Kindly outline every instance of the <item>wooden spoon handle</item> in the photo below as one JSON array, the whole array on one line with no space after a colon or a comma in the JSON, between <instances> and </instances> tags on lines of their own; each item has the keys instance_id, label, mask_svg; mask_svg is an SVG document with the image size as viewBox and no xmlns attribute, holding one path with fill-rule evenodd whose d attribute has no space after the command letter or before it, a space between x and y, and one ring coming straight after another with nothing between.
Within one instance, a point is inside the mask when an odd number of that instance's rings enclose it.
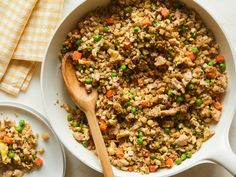
<instances>
[{"instance_id":1,"label":"wooden spoon handle","mask_svg":"<svg viewBox=\"0 0 236 177\"><path fill-rule=\"evenodd\" d=\"M113 170L112 172L112 167L110 163L108 155L104 141L104 140L101 133L100 129L98 125L97 119L94 111L92 110L87 110L89 111L85 112L90 128L91 133L96 147L96 151L101 162L102 168L103 168L103 172L105 177L114 177Z\"/></svg>"}]
</instances>

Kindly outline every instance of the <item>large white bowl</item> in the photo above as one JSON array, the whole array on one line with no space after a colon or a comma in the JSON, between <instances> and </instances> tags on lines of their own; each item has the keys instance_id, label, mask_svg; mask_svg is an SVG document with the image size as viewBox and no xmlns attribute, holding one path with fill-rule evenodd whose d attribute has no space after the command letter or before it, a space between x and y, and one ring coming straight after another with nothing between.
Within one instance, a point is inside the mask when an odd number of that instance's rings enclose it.
<instances>
[{"instance_id":1,"label":"large white bowl","mask_svg":"<svg viewBox=\"0 0 236 177\"><path fill-rule=\"evenodd\" d=\"M58 100L73 105L65 88L60 71L60 63L58 59L58 54L62 44L68 32L75 28L79 20L83 15L99 6L104 5L109 1L107 0L87 0L87 1L79 5L64 19L54 35L49 46L44 63L43 62L41 81L45 109L52 126L60 139L72 154L88 166L98 171L102 171L99 161L96 156L81 145L73 138L71 130L68 127L66 117L67 113L55 103ZM145 175L121 171L113 167L116 176L123 177L157 177L170 176L181 172L198 164L208 161L213 161L219 163L227 168L232 174L236 175L236 157L229 146L228 137L229 128L233 118L236 102L236 95L235 64L232 49L228 40L221 28L210 14L194 1L182 0L188 6L196 10L200 15L206 24L214 33L217 41L220 45L221 53L225 56L228 74L229 84L227 92L224 101L224 107L220 122L214 128L216 133L211 139L204 143L202 147L191 159L187 160L178 166L174 166L173 168L160 170L158 172Z\"/></svg>"}]
</instances>

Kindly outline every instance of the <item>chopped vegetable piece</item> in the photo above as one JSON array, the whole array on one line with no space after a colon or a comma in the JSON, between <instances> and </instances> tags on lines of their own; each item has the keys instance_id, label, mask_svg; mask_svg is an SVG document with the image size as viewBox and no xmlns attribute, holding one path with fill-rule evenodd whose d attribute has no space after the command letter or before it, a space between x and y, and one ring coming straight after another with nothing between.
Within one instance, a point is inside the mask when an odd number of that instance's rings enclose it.
<instances>
[{"instance_id":1,"label":"chopped vegetable piece","mask_svg":"<svg viewBox=\"0 0 236 177\"><path fill-rule=\"evenodd\" d=\"M192 157L192 153L190 152L186 152L186 154L187 158L191 158Z\"/></svg>"},{"instance_id":2,"label":"chopped vegetable piece","mask_svg":"<svg viewBox=\"0 0 236 177\"><path fill-rule=\"evenodd\" d=\"M35 164L36 165L40 167L40 165L41 167L43 163L42 159L41 159L38 157L37 157L34 162Z\"/></svg>"},{"instance_id":3,"label":"chopped vegetable piece","mask_svg":"<svg viewBox=\"0 0 236 177\"><path fill-rule=\"evenodd\" d=\"M196 57L193 52L188 52L186 56L192 60L194 60Z\"/></svg>"},{"instance_id":4,"label":"chopped vegetable piece","mask_svg":"<svg viewBox=\"0 0 236 177\"><path fill-rule=\"evenodd\" d=\"M222 108L222 106L220 102L218 101L217 101L213 103L213 105L217 110L221 110Z\"/></svg>"},{"instance_id":5,"label":"chopped vegetable piece","mask_svg":"<svg viewBox=\"0 0 236 177\"><path fill-rule=\"evenodd\" d=\"M213 61L209 61L208 64L208 66L214 66L215 64L215 62Z\"/></svg>"},{"instance_id":6,"label":"chopped vegetable piece","mask_svg":"<svg viewBox=\"0 0 236 177\"><path fill-rule=\"evenodd\" d=\"M79 125L79 123L77 121L73 121L72 124L73 127L78 127Z\"/></svg>"},{"instance_id":7,"label":"chopped vegetable piece","mask_svg":"<svg viewBox=\"0 0 236 177\"><path fill-rule=\"evenodd\" d=\"M161 15L165 18L167 18L169 16L170 12L167 8L163 8L161 11Z\"/></svg>"},{"instance_id":8,"label":"chopped vegetable piece","mask_svg":"<svg viewBox=\"0 0 236 177\"><path fill-rule=\"evenodd\" d=\"M113 90L108 90L106 94L106 96L110 98L111 97L113 96Z\"/></svg>"},{"instance_id":9,"label":"chopped vegetable piece","mask_svg":"<svg viewBox=\"0 0 236 177\"><path fill-rule=\"evenodd\" d=\"M111 17L106 19L106 23L109 25L113 25L114 23L114 19L115 18Z\"/></svg>"},{"instance_id":10,"label":"chopped vegetable piece","mask_svg":"<svg viewBox=\"0 0 236 177\"><path fill-rule=\"evenodd\" d=\"M208 72L207 74L206 72L206 77L210 79L212 79L216 78L216 72Z\"/></svg>"},{"instance_id":11,"label":"chopped vegetable piece","mask_svg":"<svg viewBox=\"0 0 236 177\"><path fill-rule=\"evenodd\" d=\"M124 154L124 150L123 147L118 147L116 150L116 156L120 157L118 158L123 158Z\"/></svg>"},{"instance_id":12,"label":"chopped vegetable piece","mask_svg":"<svg viewBox=\"0 0 236 177\"><path fill-rule=\"evenodd\" d=\"M109 45L105 43L104 43L102 47L101 48L102 50L107 51L109 49Z\"/></svg>"},{"instance_id":13,"label":"chopped vegetable piece","mask_svg":"<svg viewBox=\"0 0 236 177\"><path fill-rule=\"evenodd\" d=\"M86 49L87 51L91 52L93 49L93 47L91 46L87 46Z\"/></svg>"},{"instance_id":14,"label":"chopped vegetable piece","mask_svg":"<svg viewBox=\"0 0 236 177\"><path fill-rule=\"evenodd\" d=\"M113 77L117 77L118 75L118 73L116 72L112 72L111 75Z\"/></svg>"},{"instance_id":15,"label":"chopped vegetable piece","mask_svg":"<svg viewBox=\"0 0 236 177\"><path fill-rule=\"evenodd\" d=\"M3 138L3 142L9 145L14 143L14 139L10 137L7 135L6 134Z\"/></svg>"},{"instance_id":16,"label":"chopped vegetable piece","mask_svg":"<svg viewBox=\"0 0 236 177\"><path fill-rule=\"evenodd\" d=\"M73 120L73 115L72 114L68 114L67 117L68 122L69 121Z\"/></svg>"},{"instance_id":17,"label":"chopped vegetable piece","mask_svg":"<svg viewBox=\"0 0 236 177\"><path fill-rule=\"evenodd\" d=\"M25 124L25 120L20 120L19 123L19 124L22 128Z\"/></svg>"},{"instance_id":18,"label":"chopped vegetable piece","mask_svg":"<svg viewBox=\"0 0 236 177\"><path fill-rule=\"evenodd\" d=\"M87 148L89 143L87 142L89 141L86 140L82 141L82 145L86 148Z\"/></svg>"},{"instance_id":19,"label":"chopped vegetable piece","mask_svg":"<svg viewBox=\"0 0 236 177\"><path fill-rule=\"evenodd\" d=\"M195 103L196 103L197 106L201 106L199 105L203 104L203 100L201 99L196 99Z\"/></svg>"},{"instance_id":20,"label":"chopped vegetable piece","mask_svg":"<svg viewBox=\"0 0 236 177\"><path fill-rule=\"evenodd\" d=\"M152 165L152 164L148 166L150 172L156 172L158 168L157 165Z\"/></svg>"},{"instance_id":21,"label":"chopped vegetable piece","mask_svg":"<svg viewBox=\"0 0 236 177\"><path fill-rule=\"evenodd\" d=\"M211 79L205 79L204 81L209 84L211 83Z\"/></svg>"},{"instance_id":22,"label":"chopped vegetable piece","mask_svg":"<svg viewBox=\"0 0 236 177\"><path fill-rule=\"evenodd\" d=\"M181 161L183 161L187 159L187 158L186 154L182 154L181 157Z\"/></svg>"},{"instance_id":23,"label":"chopped vegetable piece","mask_svg":"<svg viewBox=\"0 0 236 177\"><path fill-rule=\"evenodd\" d=\"M11 153L7 156L11 159L13 159L15 157L15 153L11 152L13 153Z\"/></svg>"},{"instance_id":24,"label":"chopped vegetable piece","mask_svg":"<svg viewBox=\"0 0 236 177\"><path fill-rule=\"evenodd\" d=\"M180 103L184 102L184 98L182 96L178 96L177 98L177 102Z\"/></svg>"},{"instance_id":25,"label":"chopped vegetable piece","mask_svg":"<svg viewBox=\"0 0 236 177\"><path fill-rule=\"evenodd\" d=\"M199 53L199 49L196 47L195 46L192 50L193 54L197 55Z\"/></svg>"},{"instance_id":26,"label":"chopped vegetable piece","mask_svg":"<svg viewBox=\"0 0 236 177\"><path fill-rule=\"evenodd\" d=\"M130 172L134 171L133 167L131 166L129 166L128 169L129 173Z\"/></svg>"},{"instance_id":27,"label":"chopped vegetable piece","mask_svg":"<svg viewBox=\"0 0 236 177\"><path fill-rule=\"evenodd\" d=\"M136 26L134 27L133 28L134 32L139 32L141 30L140 27Z\"/></svg>"},{"instance_id":28,"label":"chopped vegetable piece","mask_svg":"<svg viewBox=\"0 0 236 177\"><path fill-rule=\"evenodd\" d=\"M76 42L77 47L78 46L83 42L81 38L78 38Z\"/></svg>"},{"instance_id":29,"label":"chopped vegetable piece","mask_svg":"<svg viewBox=\"0 0 236 177\"><path fill-rule=\"evenodd\" d=\"M191 83L191 84L188 85L188 87L190 90L194 89L195 85Z\"/></svg>"},{"instance_id":30,"label":"chopped vegetable piece","mask_svg":"<svg viewBox=\"0 0 236 177\"><path fill-rule=\"evenodd\" d=\"M23 130L23 127L21 126L17 126L16 128L16 132L17 130L20 134Z\"/></svg>"},{"instance_id":31,"label":"chopped vegetable piece","mask_svg":"<svg viewBox=\"0 0 236 177\"><path fill-rule=\"evenodd\" d=\"M131 113L135 114L137 110L135 107L132 107L131 109Z\"/></svg>"},{"instance_id":32,"label":"chopped vegetable piece","mask_svg":"<svg viewBox=\"0 0 236 177\"><path fill-rule=\"evenodd\" d=\"M153 160L157 159L157 156L156 155L152 155L151 154L150 159Z\"/></svg>"},{"instance_id":33,"label":"chopped vegetable piece","mask_svg":"<svg viewBox=\"0 0 236 177\"><path fill-rule=\"evenodd\" d=\"M78 52L79 51L75 51L74 50L73 55L72 57L74 61L77 61L82 58L82 53Z\"/></svg>"},{"instance_id":34,"label":"chopped vegetable piece","mask_svg":"<svg viewBox=\"0 0 236 177\"><path fill-rule=\"evenodd\" d=\"M145 18L141 21L141 25L146 26L150 25L151 23L150 19L147 17Z\"/></svg>"},{"instance_id":35,"label":"chopped vegetable piece","mask_svg":"<svg viewBox=\"0 0 236 177\"><path fill-rule=\"evenodd\" d=\"M94 41L96 42L100 41L103 37L103 35L99 34L94 37Z\"/></svg>"},{"instance_id":36,"label":"chopped vegetable piece","mask_svg":"<svg viewBox=\"0 0 236 177\"><path fill-rule=\"evenodd\" d=\"M172 90L168 90L168 94L167 92L168 96L173 96L173 91Z\"/></svg>"},{"instance_id":37,"label":"chopped vegetable piece","mask_svg":"<svg viewBox=\"0 0 236 177\"><path fill-rule=\"evenodd\" d=\"M127 66L123 64L122 64L120 68L124 71L127 70Z\"/></svg>"},{"instance_id":38,"label":"chopped vegetable piece","mask_svg":"<svg viewBox=\"0 0 236 177\"><path fill-rule=\"evenodd\" d=\"M92 84L93 80L92 78L86 78L85 81L86 84Z\"/></svg>"},{"instance_id":39,"label":"chopped vegetable piece","mask_svg":"<svg viewBox=\"0 0 236 177\"><path fill-rule=\"evenodd\" d=\"M102 88L103 87L99 86L98 85L97 90L99 93L102 92Z\"/></svg>"},{"instance_id":40,"label":"chopped vegetable piece","mask_svg":"<svg viewBox=\"0 0 236 177\"><path fill-rule=\"evenodd\" d=\"M225 63L221 63L219 66L219 68L223 73L226 69L226 67Z\"/></svg>"},{"instance_id":41,"label":"chopped vegetable piece","mask_svg":"<svg viewBox=\"0 0 236 177\"><path fill-rule=\"evenodd\" d=\"M48 141L49 139L49 135L46 133L42 133L42 138L44 141Z\"/></svg>"},{"instance_id":42,"label":"chopped vegetable piece","mask_svg":"<svg viewBox=\"0 0 236 177\"><path fill-rule=\"evenodd\" d=\"M224 56L220 55L218 55L215 59L217 63L221 63L225 61L225 60Z\"/></svg>"},{"instance_id":43,"label":"chopped vegetable piece","mask_svg":"<svg viewBox=\"0 0 236 177\"><path fill-rule=\"evenodd\" d=\"M165 163L167 164L165 165L169 168L172 167L174 163L173 160L174 159L168 158Z\"/></svg>"},{"instance_id":44,"label":"chopped vegetable piece","mask_svg":"<svg viewBox=\"0 0 236 177\"><path fill-rule=\"evenodd\" d=\"M164 128L164 132L167 134L171 133L170 132L170 128Z\"/></svg>"},{"instance_id":45,"label":"chopped vegetable piece","mask_svg":"<svg viewBox=\"0 0 236 177\"><path fill-rule=\"evenodd\" d=\"M64 46L61 50L61 53L64 54L67 52L67 48L65 47Z\"/></svg>"},{"instance_id":46,"label":"chopped vegetable piece","mask_svg":"<svg viewBox=\"0 0 236 177\"><path fill-rule=\"evenodd\" d=\"M125 108L126 106L126 108L130 106L132 104L130 102L126 102L124 105Z\"/></svg>"},{"instance_id":47,"label":"chopped vegetable piece","mask_svg":"<svg viewBox=\"0 0 236 177\"><path fill-rule=\"evenodd\" d=\"M105 132L107 130L108 126L105 120L101 119L100 121L100 125L99 126L101 131Z\"/></svg>"},{"instance_id":48,"label":"chopped vegetable piece","mask_svg":"<svg viewBox=\"0 0 236 177\"><path fill-rule=\"evenodd\" d=\"M143 143L143 138L141 137L137 139L137 143L138 145L142 145Z\"/></svg>"},{"instance_id":49,"label":"chopped vegetable piece","mask_svg":"<svg viewBox=\"0 0 236 177\"><path fill-rule=\"evenodd\" d=\"M153 26L157 26L160 22L160 20L156 19L154 20L153 20L152 24Z\"/></svg>"},{"instance_id":50,"label":"chopped vegetable piece","mask_svg":"<svg viewBox=\"0 0 236 177\"><path fill-rule=\"evenodd\" d=\"M180 165L182 162L182 160L180 158L175 160L176 165Z\"/></svg>"},{"instance_id":51,"label":"chopped vegetable piece","mask_svg":"<svg viewBox=\"0 0 236 177\"><path fill-rule=\"evenodd\" d=\"M111 29L107 26L106 25L103 29L103 32L107 32L105 33L109 32L109 29Z\"/></svg>"}]
</instances>

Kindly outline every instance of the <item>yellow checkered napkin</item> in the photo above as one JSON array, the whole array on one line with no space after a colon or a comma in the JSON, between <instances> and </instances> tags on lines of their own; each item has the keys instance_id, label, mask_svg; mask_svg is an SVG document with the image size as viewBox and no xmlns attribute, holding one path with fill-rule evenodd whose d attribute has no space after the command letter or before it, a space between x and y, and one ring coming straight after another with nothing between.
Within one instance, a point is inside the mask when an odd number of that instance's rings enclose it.
<instances>
[{"instance_id":1,"label":"yellow checkered napkin","mask_svg":"<svg viewBox=\"0 0 236 177\"><path fill-rule=\"evenodd\" d=\"M8 56L8 60L4 59L2 63L0 54L0 74L4 75L4 76L0 83L0 89L4 91L13 95L17 95L21 91L26 91L35 70L36 70L37 62L43 61L47 46L50 38L60 19L64 0L19 0L24 4L39 1L33 5L36 7L32 7L33 11L25 8L19 7L21 11L20 15L26 14L30 13L30 18L27 19L26 24L17 30L18 31L23 29L23 33L16 33L14 36L15 40L9 45L2 45L0 42L0 47L4 50L10 50L12 53ZM2 3L2 0L0 0L0 16L1 14L1 7L5 7L2 11L5 13L9 10L12 11L12 9L8 9L7 6L14 4L16 0L6 0L6 2ZM6 17L7 21L13 24L18 22L13 19ZM5 33L11 33L9 26L5 31ZM4 40L5 41L9 39L7 36ZM7 66L10 61L10 63L7 70ZM16 48L9 46L13 46L16 45ZM3 28L7 25L3 24ZM1 21L0 23L0 30L1 28ZM1 49L0 52L1 55Z\"/></svg>"},{"instance_id":2,"label":"yellow checkered napkin","mask_svg":"<svg viewBox=\"0 0 236 177\"><path fill-rule=\"evenodd\" d=\"M38 0L1 0L1 6L0 4L1 9L0 32L0 81L1 79L5 73L18 43L26 25L33 9L35 6Z\"/></svg>"}]
</instances>

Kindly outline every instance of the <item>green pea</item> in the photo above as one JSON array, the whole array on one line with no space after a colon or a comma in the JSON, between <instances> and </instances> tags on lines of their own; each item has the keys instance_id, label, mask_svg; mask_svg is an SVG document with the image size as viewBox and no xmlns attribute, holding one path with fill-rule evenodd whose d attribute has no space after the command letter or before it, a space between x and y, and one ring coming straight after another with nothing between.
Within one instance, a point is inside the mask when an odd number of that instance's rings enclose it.
<instances>
[{"instance_id":1,"label":"green pea","mask_svg":"<svg viewBox=\"0 0 236 177\"><path fill-rule=\"evenodd\" d=\"M9 145L8 148L8 150L13 150L13 146L11 145Z\"/></svg>"},{"instance_id":2,"label":"green pea","mask_svg":"<svg viewBox=\"0 0 236 177\"><path fill-rule=\"evenodd\" d=\"M61 50L61 53L64 54L67 52L67 48L65 47L64 46Z\"/></svg>"},{"instance_id":3,"label":"green pea","mask_svg":"<svg viewBox=\"0 0 236 177\"><path fill-rule=\"evenodd\" d=\"M105 43L104 43L102 47L100 48L104 51L107 51L109 49L109 45Z\"/></svg>"},{"instance_id":4,"label":"green pea","mask_svg":"<svg viewBox=\"0 0 236 177\"><path fill-rule=\"evenodd\" d=\"M110 27L107 26L103 27L103 32L109 32L109 28Z\"/></svg>"},{"instance_id":5,"label":"green pea","mask_svg":"<svg viewBox=\"0 0 236 177\"><path fill-rule=\"evenodd\" d=\"M156 155L152 155L151 154L150 159L153 160L157 159L157 156Z\"/></svg>"},{"instance_id":6,"label":"green pea","mask_svg":"<svg viewBox=\"0 0 236 177\"><path fill-rule=\"evenodd\" d=\"M23 131L23 127L19 126L17 126L16 129L17 132L21 133Z\"/></svg>"},{"instance_id":7,"label":"green pea","mask_svg":"<svg viewBox=\"0 0 236 177\"><path fill-rule=\"evenodd\" d=\"M193 90L195 86L195 85L191 83L191 84L188 85L188 88L191 90Z\"/></svg>"},{"instance_id":8,"label":"green pea","mask_svg":"<svg viewBox=\"0 0 236 177\"><path fill-rule=\"evenodd\" d=\"M112 72L111 75L113 77L117 77L118 75L118 73L116 72Z\"/></svg>"},{"instance_id":9,"label":"green pea","mask_svg":"<svg viewBox=\"0 0 236 177\"><path fill-rule=\"evenodd\" d=\"M197 106L201 106L199 105L203 104L203 100L201 99L196 99L195 103L196 103Z\"/></svg>"},{"instance_id":10,"label":"green pea","mask_svg":"<svg viewBox=\"0 0 236 177\"><path fill-rule=\"evenodd\" d=\"M85 139L82 143L82 144L86 149L88 146L88 141L86 140Z\"/></svg>"},{"instance_id":11,"label":"green pea","mask_svg":"<svg viewBox=\"0 0 236 177\"><path fill-rule=\"evenodd\" d=\"M182 25L180 31L181 34L186 33L188 30L188 28L184 25Z\"/></svg>"},{"instance_id":12,"label":"green pea","mask_svg":"<svg viewBox=\"0 0 236 177\"><path fill-rule=\"evenodd\" d=\"M120 43L119 40L115 40L114 43L115 46L119 46Z\"/></svg>"},{"instance_id":13,"label":"green pea","mask_svg":"<svg viewBox=\"0 0 236 177\"><path fill-rule=\"evenodd\" d=\"M81 123L87 123L87 119L85 115L81 115L80 117Z\"/></svg>"},{"instance_id":14,"label":"green pea","mask_svg":"<svg viewBox=\"0 0 236 177\"><path fill-rule=\"evenodd\" d=\"M192 157L192 153L190 152L186 152L186 154L187 158L191 158Z\"/></svg>"},{"instance_id":15,"label":"green pea","mask_svg":"<svg viewBox=\"0 0 236 177\"><path fill-rule=\"evenodd\" d=\"M204 81L209 84L211 83L211 79L205 79Z\"/></svg>"},{"instance_id":16,"label":"green pea","mask_svg":"<svg viewBox=\"0 0 236 177\"><path fill-rule=\"evenodd\" d=\"M92 73L88 70L85 70L86 75L87 74L88 74Z\"/></svg>"},{"instance_id":17,"label":"green pea","mask_svg":"<svg viewBox=\"0 0 236 177\"><path fill-rule=\"evenodd\" d=\"M72 114L68 114L67 116L67 120L70 121L73 119L73 115Z\"/></svg>"},{"instance_id":18,"label":"green pea","mask_svg":"<svg viewBox=\"0 0 236 177\"><path fill-rule=\"evenodd\" d=\"M168 94L167 92L168 96L173 96L173 90L168 90Z\"/></svg>"},{"instance_id":19,"label":"green pea","mask_svg":"<svg viewBox=\"0 0 236 177\"><path fill-rule=\"evenodd\" d=\"M73 121L72 124L73 127L78 127L79 125L79 123L77 121Z\"/></svg>"},{"instance_id":20,"label":"green pea","mask_svg":"<svg viewBox=\"0 0 236 177\"><path fill-rule=\"evenodd\" d=\"M138 137L141 138L143 137L143 132L141 131L138 132Z\"/></svg>"},{"instance_id":21,"label":"green pea","mask_svg":"<svg viewBox=\"0 0 236 177\"><path fill-rule=\"evenodd\" d=\"M80 65L76 65L76 69L79 71L85 70L84 69L84 67Z\"/></svg>"},{"instance_id":22,"label":"green pea","mask_svg":"<svg viewBox=\"0 0 236 177\"><path fill-rule=\"evenodd\" d=\"M132 8L133 7L129 6L125 8L124 7L124 12L127 13L128 13L132 12Z\"/></svg>"},{"instance_id":23,"label":"green pea","mask_svg":"<svg viewBox=\"0 0 236 177\"><path fill-rule=\"evenodd\" d=\"M87 46L86 49L87 51L91 52L93 49L93 47L91 46Z\"/></svg>"},{"instance_id":24,"label":"green pea","mask_svg":"<svg viewBox=\"0 0 236 177\"><path fill-rule=\"evenodd\" d=\"M198 54L199 53L199 49L196 47L195 46L192 50L192 51L194 54Z\"/></svg>"},{"instance_id":25,"label":"green pea","mask_svg":"<svg viewBox=\"0 0 236 177\"><path fill-rule=\"evenodd\" d=\"M15 153L11 153L7 156L11 159L13 159L15 157Z\"/></svg>"},{"instance_id":26,"label":"green pea","mask_svg":"<svg viewBox=\"0 0 236 177\"><path fill-rule=\"evenodd\" d=\"M226 69L226 65L223 63L222 62L219 66L219 68L223 73Z\"/></svg>"},{"instance_id":27,"label":"green pea","mask_svg":"<svg viewBox=\"0 0 236 177\"><path fill-rule=\"evenodd\" d=\"M25 124L25 120L20 120L19 122L19 126L23 127Z\"/></svg>"},{"instance_id":28,"label":"green pea","mask_svg":"<svg viewBox=\"0 0 236 177\"><path fill-rule=\"evenodd\" d=\"M92 84L93 80L92 78L86 78L85 81L86 84Z\"/></svg>"},{"instance_id":29,"label":"green pea","mask_svg":"<svg viewBox=\"0 0 236 177\"><path fill-rule=\"evenodd\" d=\"M103 87L99 86L98 85L97 90L99 93L102 92L102 88Z\"/></svg>"},{"instance_id":30,"label":"green pea","mask_svg":"<svg viewBox=\"0 0 236 177\"><path fill-rule=\"evenodd\" d=\"M132 107L131 109L131 113L135 114L137 110L135 107Z\"/></svg>"},{"instance_id":31,"label":"green pea","mask_svg":"<svg viewBox=\"0 0 236 177\"><path fill-rule=\"evenodd\" d=\"M194 38L196 38L197 34L197 32L193 32L195 33L191 33L191 37Z\"/></svg>"},{"instance_id":32,"label":"green pea","mask_svg":"<svg viewBox=\"0 0 236 177\"><path fill-rule=\"evenodd\" d=\"M164 128L164 132L167 134L171 133L170 132L170 128Z\"/></svg>"},{"instance_id":33,"label":"green pea","mask_svg":"<svg viewBox=\"0 0 236 177\"><path fill-rule=\"evenodd\" d=\"M123 64L122 64L120 68L124 71L127 70L127 66Z\"/></svg>"},{"instance_id":34,"label":"green pea","mask_svg":"<svg viewBox=\"0 0 236 177\"><path fill-rule=\"evenodd\" d=\"M160 23L160 20L156 19L154 21L153 19L152 25L155 26L159 23Z\"/></svg>"},{"instance_id":35,"label":"green pea","mask_svg":"<svg viewBox=\"0 0 236 177\"><path fill-rule=\"evenodd\" d=\"M138 138L137 140L137 144L140 145L144 144L143 143L143 138Z\"/></svg>"},{"instance_id":36,"label":"green pea","mask_svg":"<svg viewBox=\"0 0 236 177\"><path fill-rule=\"evenodd\" d=\"M177 98L177 102L180 103L184 102L184 98L182 96L178 96Z\"/></svg>"},{"instance_id":37,"label":"green pea","mask_svg":"<svg viewBox=\"0 0 236 177\"><path fill-rule=\"evenodd\" d=\"M139 26L134 26L136 27L133 27L134 32L139 32L141 30Z\"/></svg>"},{"instance_id":38,"label":"green pea","mask_svg":"<svg viewBox=\"0 0 236 177\"><path fill-rule=\"evenodd\" d=\"M171 16L169 16L168 19L172 22L173 17Z\"/></svg>"},{"instance_id":39,"label":"green pea","mask_svg":"<svg viewBox=\"0 0 236 177\"><path fill-rule=\"evenodd\" d=\"M175 161L176 165L180 165L182 162L182 160L180 159L176 159Z\"/></svg>"},{"instance_id":40,"label":"green pea","mask_svg":"<svg viewBox=\"0 0 236 177\"><path fill-rule=\"evenodd\" d=\"M213 61L209 61L208 64L208 66L214 66L215 62Z\"/></svg>"},{"instance_id":41,"label":"green pea","mask_svg":"<svg viewBox=\"0 0 236 177\"><path fill-rule=\"evenodd\" d=\"M125 108L126 106L126 108L130 106L132 104L130 102L126 102L124 105Z\"/></svg>"},{"instance_id":42,"label":"green pea","mask_svg":"<svg viewBox=\"0 0 236 177\"><path fill-rule=\"evenodd\" d=\"M78 46L83 42L81 38L77 39L77 40L75 44Z\"/></svg>"},{"instance_id":43,"label":"green pea","mask_svg":"<svg viewBox=\"0 0 236 177\"><path fill-rule=\"evenodd\" d=\"M96 42L100 41L103 37L103 35L99 34L94 37L94 41Z\"/></svg>"},{"instance_id":44,"label":"green pea","mask_svg":"<svg viewBox=\"0 0 236 177\"><path fill-rule=\"evenodd\" d=\"M181 161L183 161L187 159L187 158L186 154L182 154L181 157Z\"/></svg>"}]
</instances>

